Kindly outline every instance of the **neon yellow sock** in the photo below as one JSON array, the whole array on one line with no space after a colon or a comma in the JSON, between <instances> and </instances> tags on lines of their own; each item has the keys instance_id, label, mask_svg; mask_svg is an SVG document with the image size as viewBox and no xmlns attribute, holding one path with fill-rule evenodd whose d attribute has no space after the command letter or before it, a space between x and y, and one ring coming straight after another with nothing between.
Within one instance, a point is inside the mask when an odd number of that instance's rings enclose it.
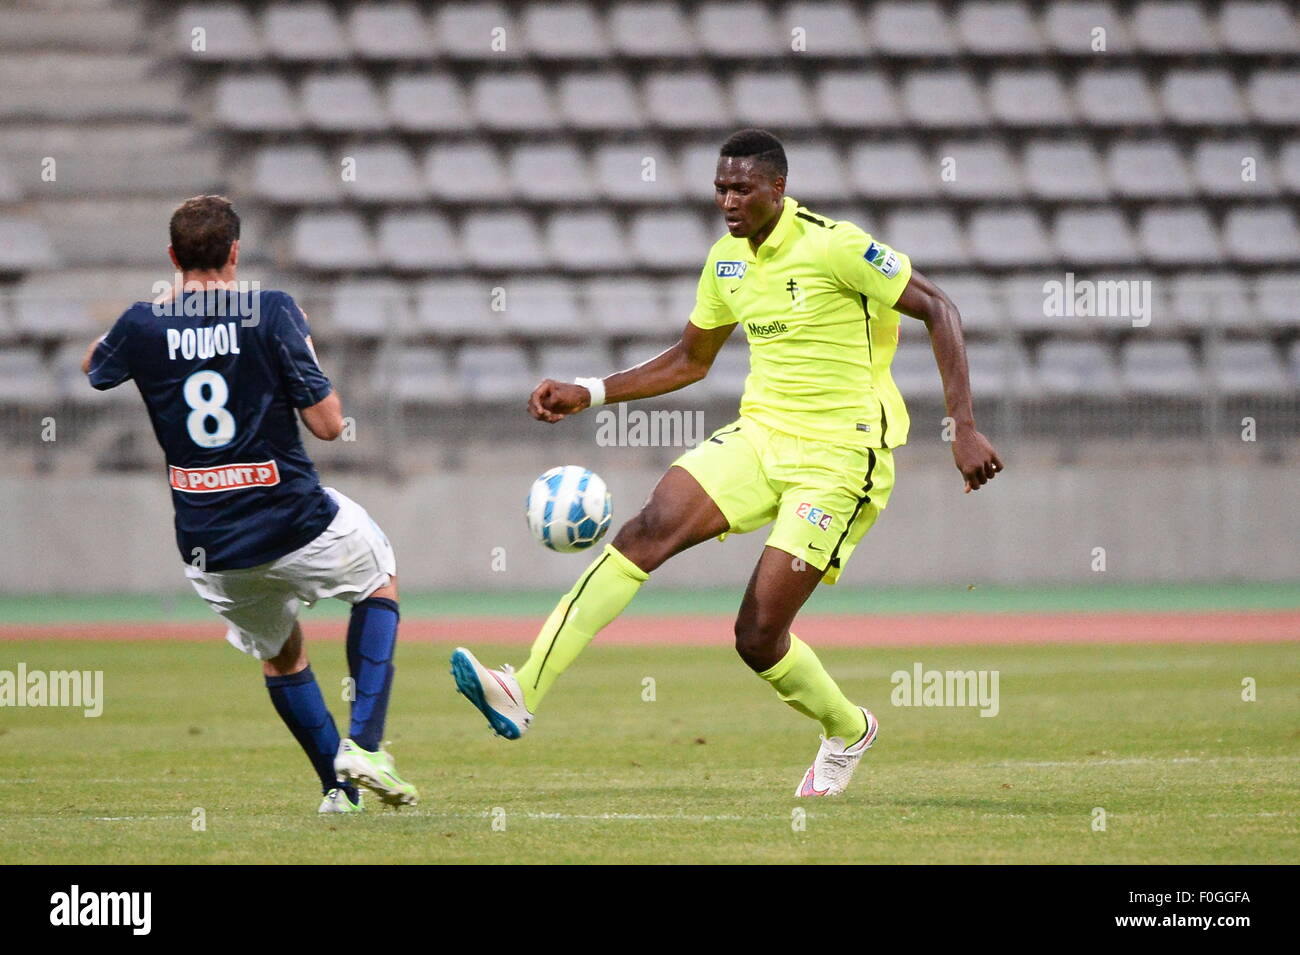
<instances>
[{"instance_id":1,"label":"neon yellow sock","mask_svg":"<svg viewBox=\"0 0 1300 955\"><path fill-rule=\"evenodd\" d=\"M824 668L813 650L791 633L789 651L777 664L759 675L776 689L781 699L799 712L819 721L827 738L838 736L848 745L860 740L866 732L866 720L861 710L850 702Z\"/></svg>"},{"instance_id":2,"label":"neon yellow sock","mask_svg":"<svg viewBox=\"0 0 1300 955\"><path fill-rule=\"evenodd\" d=\"M620 614L649 576L608 543L602 555L593 562L551 613L534 642L528 660L516 675L523 690L526 706L534 713L555 680L576 658L596 634Z\"/></svg>"}]
</instances>

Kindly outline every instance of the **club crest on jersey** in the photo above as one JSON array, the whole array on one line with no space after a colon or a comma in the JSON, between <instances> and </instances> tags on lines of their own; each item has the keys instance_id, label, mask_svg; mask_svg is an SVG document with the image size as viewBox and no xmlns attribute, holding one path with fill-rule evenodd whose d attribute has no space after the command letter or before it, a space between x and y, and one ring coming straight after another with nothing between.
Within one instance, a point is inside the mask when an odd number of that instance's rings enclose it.
<instances>
[{"instance_id":1,"label":"club crest on jersey","mask_svg":"<svg viewBox=\"0 0 1300 955\"><path fill-rule=\"evenodd\" d=\"M891 249L873 241L864 254L864 259L874 268L887 277L892 278L898 274L901 266L901 262L897 254Z\"/></svg>"},{"instance_id":2,"label":"club crest on jersey","mask_svg":"<svg viewBox=\"0 0 1300 955\"><path fill-rule=\"evenodd\" d=\"M832 522L834 516L818 507L813 506L805 502L799 504L796 510L797 515L822 530L827 530Z\"/></svg>"},{"instance_id":3,"label":"club crest on jersey","mask_svg":"<svg viewBox=\"0 0 1300 955\"><path fill-rule=\"evenodd\" d=\"M718 261L716 264L716 276L719 278L729 278L740 279L744 277L747 267L747 262L743 261Z\"/></svg>"}]
</instances>

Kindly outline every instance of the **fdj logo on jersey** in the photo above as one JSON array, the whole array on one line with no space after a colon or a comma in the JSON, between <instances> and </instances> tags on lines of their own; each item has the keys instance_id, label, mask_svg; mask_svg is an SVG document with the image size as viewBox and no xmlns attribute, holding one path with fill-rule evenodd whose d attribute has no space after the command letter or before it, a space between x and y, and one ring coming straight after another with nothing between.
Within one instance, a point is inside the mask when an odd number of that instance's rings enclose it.
<instances>
[{"instance_id":1,"label":"fdj logo on jersey","mask_svg":"<svg viewBox=\"0 0 1300 955\"><path fill-rule=\"evenodd\" d=\"M716 264L716 276L719 278L729 278L740 279L744 277L747 267L747 262L741 261L718 261Z\"/></svg>"},{"instance_id":2,"label":"fdj logo on jersey","mask_svg":"<svg viewBox=\"0 0 1300 955\"><path fill-rule=\"evenodd\" d=\"M822 530L828 530L834 516L818 507L813 506L805 502L798 505L796 514Z\"/></svg>"}]
</instances>

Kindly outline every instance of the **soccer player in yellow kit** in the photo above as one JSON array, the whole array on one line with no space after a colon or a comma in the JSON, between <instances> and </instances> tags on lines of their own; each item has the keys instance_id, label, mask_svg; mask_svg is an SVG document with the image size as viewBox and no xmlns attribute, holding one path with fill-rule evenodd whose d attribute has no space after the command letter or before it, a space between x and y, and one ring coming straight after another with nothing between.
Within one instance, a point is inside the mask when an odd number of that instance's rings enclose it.
<instances>
[{"instance_id":1,"label":"soccer player in yellow kit","mask_svg":"<svg viewBox=\"0 0 1300 955\"><path fill-rule=\"evenodd\" d=\"M740 417L674 461L641 511L625 524L546 620L522 669L488 670L463 648L452 654L452 671L460 691L478 707L498 734L516 740L527 730L545 694L591 639L624 609L651 573L671 556L711 538L773 525L734 622L738 655L790 706L821 723L824 735L818 754L795 790L798 797L843 793L861 756L876 739L878 723L872 712L849 701L809 647L789 631L794 617L820 581L834 584L852 552L886 505L894 483L893 451L907 439L910 419L889 370L898 341L900 312L926 323L956 431L952 451L967 492L977 489L1003 469L991 444L975 429L964 343L957 308L935 285L913 270L909 258L849 222L828 220L785 196L787 162L781 143L765 130L747 129L730 136L721 149L713 185L729 233L713 245L700 278L696 303L679 343L641 365L605 378L542 382L529 398L529 412L551 424L594 405L642 399L678 390L705 377L725 340L739 324L750 342L751 367L740 406Z\"/></svg>"}]
</instances>

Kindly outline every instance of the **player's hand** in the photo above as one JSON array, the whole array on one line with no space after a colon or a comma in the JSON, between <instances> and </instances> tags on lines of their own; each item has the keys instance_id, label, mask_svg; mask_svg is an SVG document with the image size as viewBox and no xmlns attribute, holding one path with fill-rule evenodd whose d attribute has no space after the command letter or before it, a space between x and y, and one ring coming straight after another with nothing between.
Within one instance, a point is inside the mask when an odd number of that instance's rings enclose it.
<instances>
[{"instance_id":1,"label":"player's hand","mask_svg":"<svg viewBox=\"0 0 1300 955\"><path fill-rule=\"evenodd\" d=\"M968 493L979 488L992 479L1003 470L1003 464L989 441L980 433L972 428L959 430L953 444L953 453L956 466L965 479L964 493Z\"/></svg>"},{"instance_id":2,"label":"player's hand","mask_svg":"<svg viewBox=\"0 0 1300 955\"><path fill-rule=\"evenodd\" d=\"M539 384L530 397L528 404L528 412L537 420L554 423L569 415L579 413L590 406L590 392L586 387L571 383L560 382L550 379L545 379Z\"/></svg>"}]
</instances>

